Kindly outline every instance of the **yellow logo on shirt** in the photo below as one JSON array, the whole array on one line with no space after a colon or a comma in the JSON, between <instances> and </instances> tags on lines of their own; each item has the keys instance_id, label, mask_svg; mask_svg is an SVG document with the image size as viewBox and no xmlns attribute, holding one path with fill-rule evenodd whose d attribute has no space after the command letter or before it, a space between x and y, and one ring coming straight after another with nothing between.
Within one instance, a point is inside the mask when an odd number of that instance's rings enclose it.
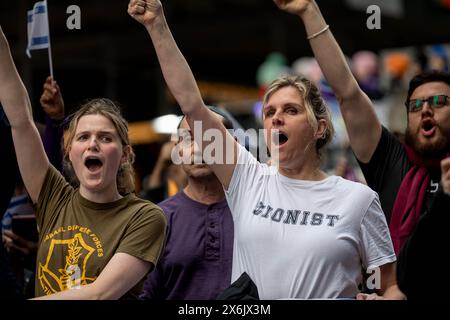
<instances>
[{"instance_id":1,"label":"yellow logo on shirt","mask_svg":"<svg viewBox=\"0 0 450 320\"><path fill-rule=\"evenodd\" d=\"M92 278L86 277L86 267L91 255L97 250L85 243L82 233L77 233L72 239L62 240L52 239L49 248L46 260L45 265L39 262L38 273L38 279L46 295L51 294L68 289L75 288L89 283L94 281L96 277ZM57 257L54 252L62 252L66 255L63 257ZM52 271L51 267L64 265L64 267ZM64 263L56 260L58 259L64 259Z\"/></svg>"}]
</instances>

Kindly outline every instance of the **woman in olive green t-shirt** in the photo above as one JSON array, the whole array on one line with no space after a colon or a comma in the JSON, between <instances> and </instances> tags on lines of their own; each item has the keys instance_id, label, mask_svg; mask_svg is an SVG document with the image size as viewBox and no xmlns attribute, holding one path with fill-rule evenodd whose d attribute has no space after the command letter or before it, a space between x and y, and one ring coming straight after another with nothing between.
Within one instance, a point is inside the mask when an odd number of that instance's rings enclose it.
<instances>
[{"instance_id":1,"label":"woman in olive green t-shirt","mask_svg":"<svg viewBox=\"0 0 450 320\"><path fill-rule=\"evenodd\" d=\"M65 164L73 173L73 179L80 187L74 188L50 165L32 117L29 97L14 65L6 38L0 27L0 100L11 126L20 171L27 190L37 209L37 218L40 234L36 278L36 293L43 298L58 299L117 299L123 297L135 296L143 279L156 263L164 243L165 220L161 210L152 203L137 198L131 193L134 188L132 165L134 155L128 139L128 131L126 122L112 102L106 99L97 99L86 104L72 117L65 138ZM74 288L79 290L66 290Z\"/></svg>"}]
</instances>

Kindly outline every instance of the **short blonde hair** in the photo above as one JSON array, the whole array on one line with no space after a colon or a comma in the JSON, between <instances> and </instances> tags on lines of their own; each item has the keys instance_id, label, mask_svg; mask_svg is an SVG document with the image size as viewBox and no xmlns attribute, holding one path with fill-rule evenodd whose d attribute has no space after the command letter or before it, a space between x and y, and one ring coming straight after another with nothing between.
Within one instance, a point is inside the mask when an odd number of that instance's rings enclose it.
<instances>
[{"instance_id":1,"label":"short blonde hair","mask_svg":"<svg viewBox=\"0 0 450 320\"><path fill-rule=\"evenodd\" d=\"M316 150L318 154L321 149L331 142L335 132L331 117L331 113L329 108L322 97L318 88L314 84L314 83L305 77L300 75L301 76L283 76L273 81L269 86L263 98L263 106L265 106L272 95L277 91L285 87L295 87L303 98L305 107L307 113L308 121L313 128L317 128L318 124L318 120L323 119L326 121L326 128L323 137L317 140L316 146Z\"/></svg>"},{"instance_id":2,"label":"short blonde hair","mask_svg":"<svg viewBox=\"0 0 450 320\"><path fill-rule=\"evenodd\" d=\"M77 186L79 185L79 181L76 176L69 158L69 155L78 124L81 118L86 115L102 115L111 121L117 131L123 147L129 146L128 160L121 164L117 173L117 187L120 194L123 195L133 192L135 188L133 162L134 164L135 156L129 141L127 121L123 117L118 106L114 104L111 100L103 98L97 98L89 101L82 105L79 110L70 116L70 121L67 129L64 135L64 156L63 161L64 169L73 184Z\"/></svg>"}]
</instances>

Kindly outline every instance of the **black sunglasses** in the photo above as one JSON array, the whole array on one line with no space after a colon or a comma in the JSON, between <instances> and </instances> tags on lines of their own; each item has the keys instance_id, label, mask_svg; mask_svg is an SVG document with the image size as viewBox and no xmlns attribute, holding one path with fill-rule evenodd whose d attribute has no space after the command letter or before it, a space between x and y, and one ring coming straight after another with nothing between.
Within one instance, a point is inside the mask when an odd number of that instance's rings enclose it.
<instances>
[{"instance_id":1,"label":"black sunglasses","mask_svg":"<svg viewBox=\"0 0 450 320\"><path fill-rule=\"evenodd\" d=\"M435 95L426 98L420 99L413 99L406 101L405 105L406 105L408 111L411 112L417 112L421 110L425 102L428 102L429 106L433 108L440 108L446 105L449 99L449 96L445 95Z\"/></svg>"}]
</instances>

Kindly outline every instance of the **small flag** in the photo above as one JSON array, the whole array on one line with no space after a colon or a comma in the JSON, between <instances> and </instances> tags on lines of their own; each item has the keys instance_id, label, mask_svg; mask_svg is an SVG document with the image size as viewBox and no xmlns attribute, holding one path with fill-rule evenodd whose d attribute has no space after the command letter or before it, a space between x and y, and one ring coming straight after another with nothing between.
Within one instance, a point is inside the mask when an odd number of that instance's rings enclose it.
<instances>
[{"instance_id":1,"label":"small flag","mask_svg":"<svg viewBox=\"0 0 450 320\"><path fill-rule=\"evenodd\" d=\"M28 42L26 53L29 58L31 58L30 50L41 49L49 48L50 43L49 34L49 29L47 11L47 6L46 1L40 1L35 3L33 9L27 12Z\"/></svg>"}]
</instances>

